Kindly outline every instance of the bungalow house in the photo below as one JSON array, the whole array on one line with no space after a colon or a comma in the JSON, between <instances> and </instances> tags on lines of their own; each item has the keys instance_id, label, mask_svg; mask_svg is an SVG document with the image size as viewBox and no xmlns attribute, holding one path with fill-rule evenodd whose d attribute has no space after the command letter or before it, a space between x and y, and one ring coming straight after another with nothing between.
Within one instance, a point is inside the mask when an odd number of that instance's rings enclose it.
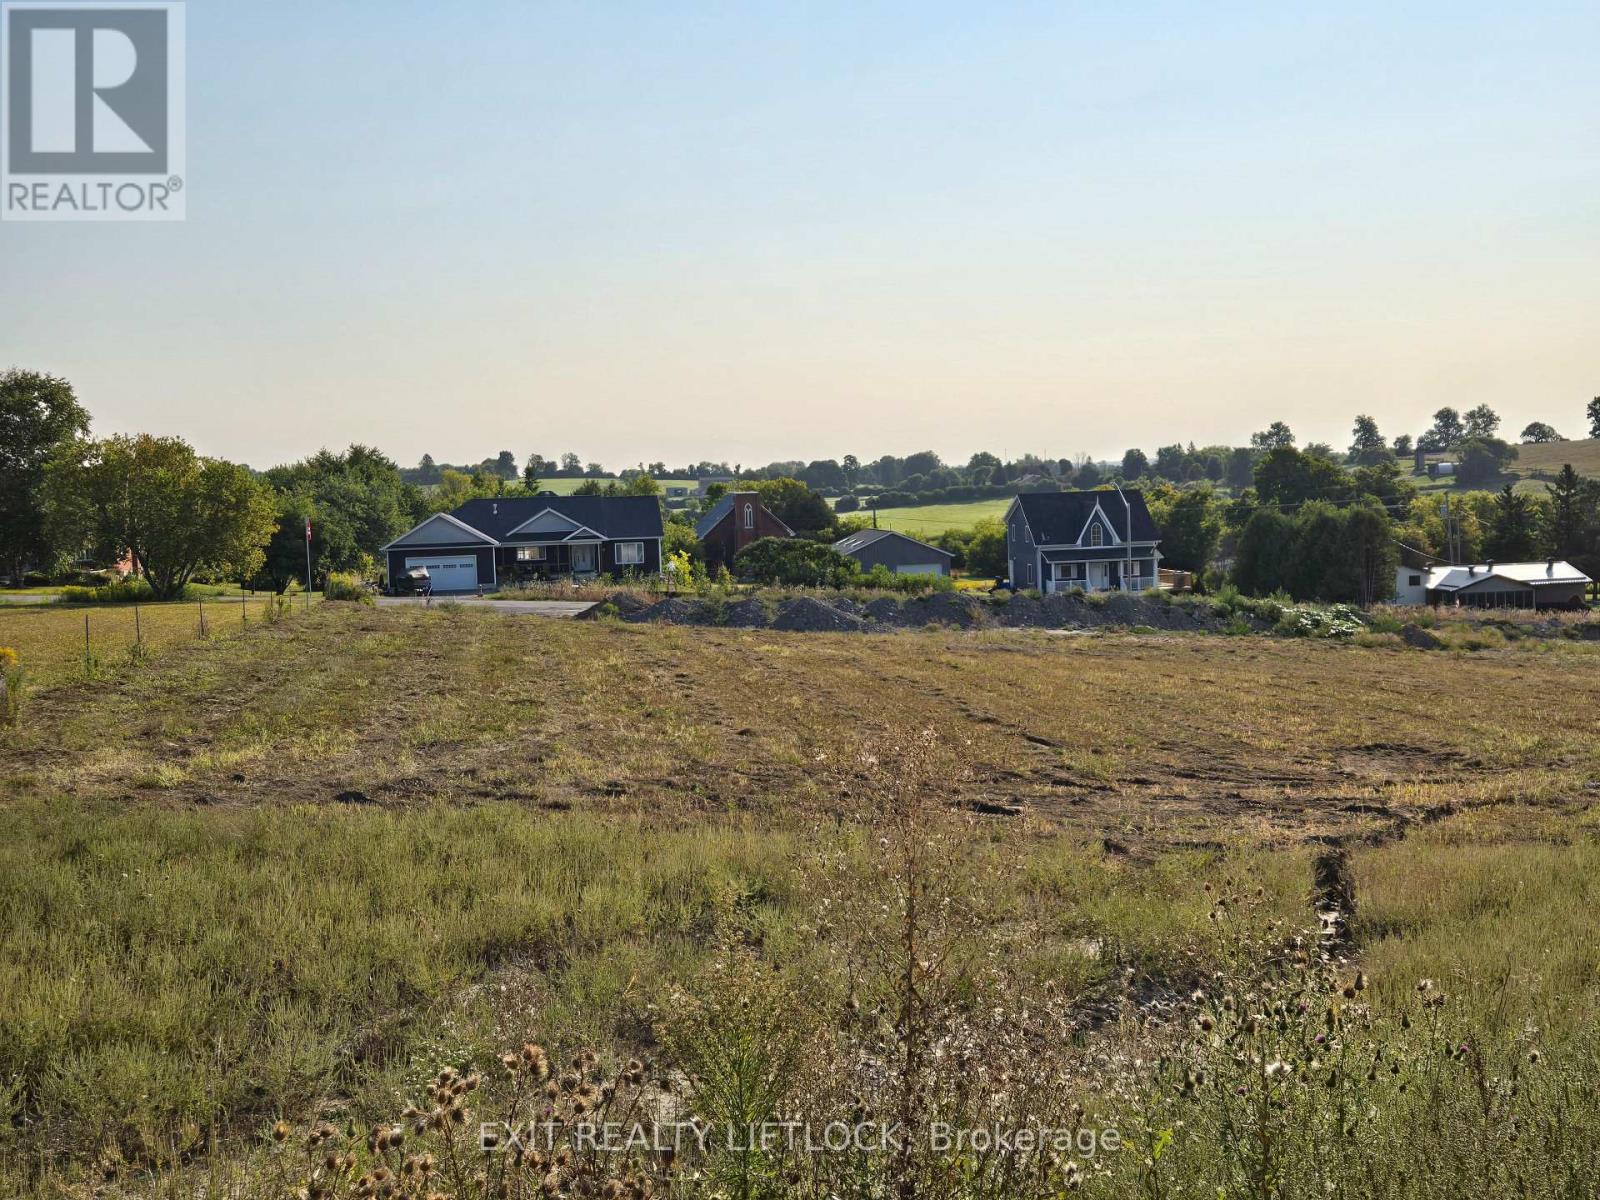
<instances>
[{"instance_id":1,"label":"bungalow house","mask_svg":"<svg viewBox=\"0 0 1600 1200\"><path fill-rule=\"evenodd\" d=\"M1549 559L1541 562L1468 564L1461 566L1442 564L1415 566L1401 564L1396 573L1396 603L1406 605L1444 605L1464 607L1541 609L1558 607L1573 608L1581 606L1592 579L1564 560Z\"/></svg>"},{"instance_id":2,"label":"bungalow house","mask_svg":"<svg viewBox=\"0 0 1600 1200\"><path fill-rule=\"evenodd\" d=\"M1014 589L1035 588L1048 592L1078 589L1089 592L1116 590L1139 591L1158 586L1160 532L1152 518L1141 492L1136 489L1019 494L1006 512L1007 546L1011 584Z\"/></svg>"},{"instance_id":3,"label":"bungalow house","mask_svg":"<svg viewBox=\"0 0 1600 1200\"><path fill-rule=\"evenodd\" d=\"M696 535L703 544L707 568L714 571L723 566L730 568L737 553L752 542L764 537L794 537L793 531L762 505L758 493L751 491L725 493L696 525Z\"/></svg>"},{"instance_id":4,"label":"bungalow house","mask_svg":"<svg viewBox=\"0 0 1600 1200\"><path fill-rule=\"evenodd\" d=\"M863 529L833 543L833 549L842 555L855 559L868 572L881 565L894 574L949 576L953 557L950 553L893 530L879 529Z\"/></svg>"},{"instance_id":5,"label":"bungalow house","mask_svg":"<svg viewBox=\"0 0 1600 1200\"><path fill-rule=\"evenodd\" d=\"M531 497L473 499L449 513L436 514L382 548L390 580L416 567L427 567L434 593L468 592L537 579L604 574L658 574L661 570L663 527L658 500L651 496L562 496L546 493Z\"/></svg>"}]
</instances>

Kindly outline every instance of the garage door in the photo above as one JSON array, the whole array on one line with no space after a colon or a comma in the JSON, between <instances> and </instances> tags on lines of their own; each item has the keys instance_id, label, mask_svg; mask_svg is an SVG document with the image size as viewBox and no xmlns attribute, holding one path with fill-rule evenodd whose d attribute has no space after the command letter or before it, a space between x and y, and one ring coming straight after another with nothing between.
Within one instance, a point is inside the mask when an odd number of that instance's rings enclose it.
<instances>
[{"instance_id":1,"label":"garage door","mask_svg":"<svg viewBox=\"0 0 1600 1200\"><path fill-rule=\"evenodd\" d=\"M422 567L428 570L433 592L473 591L478 587L477 560L476 555L454 556L409 556L405 559L406 569L411 570Z\"/></svg>"},{"instance_id":2,"label":"garage door","mask_svg":"<svg viewBox=\"0 0 1600 1200\"><path fill-rule=\"evenodd\" d=\"M938 575L943 573L939 564L924 564L901 565L896 568L896 573L904 575Z\"/></svg>"}]
</instances>

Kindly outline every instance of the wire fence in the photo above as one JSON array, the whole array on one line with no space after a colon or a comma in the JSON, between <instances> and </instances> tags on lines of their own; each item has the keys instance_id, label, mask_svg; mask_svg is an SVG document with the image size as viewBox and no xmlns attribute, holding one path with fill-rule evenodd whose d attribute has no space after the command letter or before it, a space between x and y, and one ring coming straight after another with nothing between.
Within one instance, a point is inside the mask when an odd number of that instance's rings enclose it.
<instances>
[{"instance_id":1,"label":"wire fence","mask_svg":"<svg viewBox=\"0 0 1600 1200\"><path fill-rule=\"evenodd\" d=\"M15 649L31 684L45 686L112 675L143 662L150 654L181 644L230 638L251 630L301 618L322 599L318 596L284 597L249 593L186 601L84 605L55 604L0 606L0 645Z\"/></svg>"}]
</instances>

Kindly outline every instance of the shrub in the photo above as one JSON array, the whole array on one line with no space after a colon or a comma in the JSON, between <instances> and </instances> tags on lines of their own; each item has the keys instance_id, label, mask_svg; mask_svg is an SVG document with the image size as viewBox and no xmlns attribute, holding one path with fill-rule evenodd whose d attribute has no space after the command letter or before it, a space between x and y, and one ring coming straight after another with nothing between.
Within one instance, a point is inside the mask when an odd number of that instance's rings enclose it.
<instances>
[{"instance_id":1,"label":"shrub","mask_svg":"<svg viewBox=\"0 0 1600 1200\"><path fill-rule=\"evenodd\" d=\"M910 575L896 574L880 563L856 581L860 585L876 589L906 592L947 592L955 590L955 583L950 577L939 575Z\"/></svg>"},{"instance_id":2,"label":"shrub","mask_svg":"<svg viewBox=\"0 0 1600 1200\"><path fill-rule=\"evenodd\" d=\"M325 598L331 601L348 601L372 605L374 601L371 593L355 575L336 572L331 572L328 577L325 589Z\"/></svg>"},{"instance_id":3,"label":"shrub","mask_svg":"<svg viewBox=\"0 0 1600 1200\"><path fill-rule=\"evenodd\" d=\"M831 546L803 539L761 538L742 549L736 557L734 565L739 574L761 583L793 586L842 587L855 582L859 574L859 564L835 551Z\"/></svg>"},{"instance_id":4,"label":"shrub","mask_svg":"<svg viewBox=\"0 0 1600 1200\"><path fill-rule=\"evenodd\" d=\"M1276 625L1276 632L1284 636L1308 637L1331 639L1348 639L1363 631L1365 626L1357 610L1347 605L1336 605L1326 608L1307 606L1290 606L1283 609Z\"/></svg>"},{"instance_id":5,"label":"shrub","mask_svg":"<svg viewBox=\"0 0 1600 1200\"><path fill-rule=\"evenodd\" d=\"M144 579L130 578L119 582L97 586L68 586L60 590L61 603L84 604L149 603L155 600L154 591ZM186 585L182 599L190 597L192 585Z\"/></svg>"}]
</instances>

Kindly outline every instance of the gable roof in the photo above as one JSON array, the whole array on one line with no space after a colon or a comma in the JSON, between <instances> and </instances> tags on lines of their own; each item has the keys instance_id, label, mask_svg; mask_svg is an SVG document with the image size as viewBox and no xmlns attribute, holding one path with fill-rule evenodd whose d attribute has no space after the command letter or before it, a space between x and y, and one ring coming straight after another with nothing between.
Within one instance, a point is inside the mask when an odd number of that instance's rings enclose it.
<instances>
[{"instance_id":1,"label":"gable roof","mask_svg":"<svg viewBox=\"0 0 1600 1200\"><path fill-rule=\"evenodd\" d=\"M897 539L925 549L931 552L948 558L953 557L951 553L911 537L898 531L886 529L865 529L856 532L832 544L832 548L840 554L851 555L886 539Z\"/></svg>"},{"instance_id":2,"label":"gable roof","mask_svg":"<svg viewBox=\"0 0 1600 1200\"><path fill-rule=\"evenodd\" d=\"M1115 537L1126 540L1128 512L1115 490L1019 494L1013 503L1020 510L1036 545L1076 544L1087 527L1097 505L1101 508ZM1142 493L1137 489L1122 489L1131 510L1133 542L1158 542L1162 534L1150 514Z\"/></svg>"},{"instance_id":3,"label":"gable roof","mask_svg":"<svg viewBox=\"0 0 1600 1200\"><path fill-rule=\"evenodd\" d=\"M728 492L723 495L709 511L696 523L695 530L697 538L703 540L732 509L736 498L749 498L792 537L794 531L761 504L758 492Z\"/></svg>"},{"instance_id":4,"label":"gable roof","mask_svg":"<svg viewBox=\"0 0 1600 1200\"><path fill-rule=\"evenodd\" d=\"M379 552L401 545L458 545L473 544L498 545L496 539L463 521L453 514L441 512L432 515L381 548ZM435 524L445 526L446 536L442 538L431 538L416 542L409 541L417 533Z\"/></svg>"},{"instance_id":5,"label":"gable roof","mask_svg":"<svg viewBox=\"0 0 1600 1200\"><path fill-rule=\"evenodd\" d=\"M1436 566L1429 570L1425 586L1430 590L1453 591L1465 589L1496 578L1509 582L1531 587L1592 582L1588 576L1564 560L1510 563L1478 564L1471 566Z\"/></svg>"},{"instance_id":6,"label":"gable roof","mask_svg":"<svg viewBox=\"0 0 1600 1200\"><path fill-rule=\"evenodd\" d=\"M664 534L659 502L655 496L572 496L538 495L533 497L483 498L470 500L449 514L454 518L489 535L499 542L534 540L537 535L513 535L513 531L548 510L605 540L661 538Z\"/></svg>"}]
</instances>

